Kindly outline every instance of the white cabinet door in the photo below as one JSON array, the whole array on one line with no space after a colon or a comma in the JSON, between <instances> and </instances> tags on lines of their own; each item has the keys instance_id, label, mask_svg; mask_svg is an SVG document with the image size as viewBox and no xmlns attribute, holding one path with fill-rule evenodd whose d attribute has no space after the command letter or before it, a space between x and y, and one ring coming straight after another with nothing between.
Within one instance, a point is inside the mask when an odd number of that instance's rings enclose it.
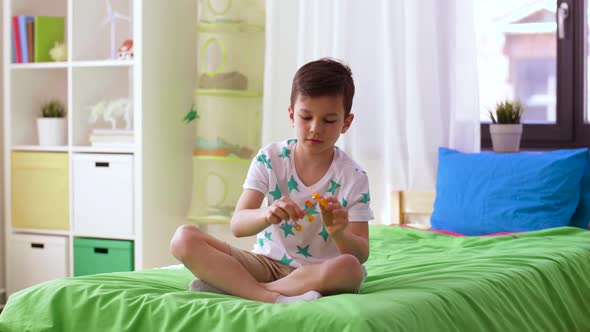
<instances>
[{"instance_id":1,"label":"white cabinet door","mask_svg":"<svg viewBox=\"0 0 590 332\"><path fill-rule=\"evenodd\" d=\"M133 155L80 154L73 154L73 228L76 235L95 236L130 236L134 234L133 209Z\"/></svg>"},{"instance_id":2,"label":"white cabinet door","mask_svg":"<svg viewBox=\"0 0 590 332\"><path fill-rule=\"evenodd\" d=\"M10 237L7 260L7 293L9 295L15 292L51 279L63 278L67 276L67 241L66 237L60 236L45 236L22 234L14 234Z\"/></svg>"}]
</instances>

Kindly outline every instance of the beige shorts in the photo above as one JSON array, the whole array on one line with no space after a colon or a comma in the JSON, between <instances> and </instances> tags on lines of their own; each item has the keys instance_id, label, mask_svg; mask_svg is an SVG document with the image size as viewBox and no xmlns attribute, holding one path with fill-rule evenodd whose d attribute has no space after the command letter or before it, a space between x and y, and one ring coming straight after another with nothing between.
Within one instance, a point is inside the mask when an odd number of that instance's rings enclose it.
<instances>
[{"instance_id":1,"label":"beige shorts","mask_svg":"<svg viewBox=\"0 0 590 332\"><path fill-rule=\"evenodd\" d=\"M266 256L237 248L230 245L230 255L234 258L259 282L268 283L280 279L286 276L296 269L296 268L283 264ZM367 271L364 265L362 265L363 278L361 284L363 284L367 276Z\"/></svg>"},{"instance_id":2,"label":"beige shorts","mask_svg":"<svg viewBox=\"0 0 590 332\"><path fill-rule=\"evenodd\" d=\"M283 264L268 257L263 255L254 253L236 248L230 245L230 255L234 258L259 282L268 283L282 278L286 276L296 269L296 268Z\"/></svg>"}]
</instances>

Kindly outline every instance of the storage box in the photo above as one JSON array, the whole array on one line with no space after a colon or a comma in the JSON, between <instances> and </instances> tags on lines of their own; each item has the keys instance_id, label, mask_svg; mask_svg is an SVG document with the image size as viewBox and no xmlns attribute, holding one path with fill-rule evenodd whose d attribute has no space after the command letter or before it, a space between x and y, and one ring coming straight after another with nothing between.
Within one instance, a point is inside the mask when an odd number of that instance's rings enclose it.
<instances>
[{"instance_id":1,"label":"storage box","mask_svg":"<svg viewBox=\"0 0 590 332\"><path fill-rule=\"evenodd\" d=\"M74 238L74 276L78 276L103 273L130 271L134 271L134 245L133 241L121 240L111 240L87 238Z\"/></svg>"},{"instance_id":2,"label":"storage box","mask_svg":"<svg viewBox=\"0 0 590 332\"><path fill-rule=\"evenodd\" d=\"M8 295L39 283L53 279L62 278L67 277L67 259L68 255L66 237L58 236L46 236L22 234L13 234L10 238L9 242L7 260L7 291Z\"/></svg>"},{"instance_id":3,"label":"storage box","mask_svg":"<svg viewBox=\"0 0 590 332\"><path fill-rule=\"evenodd\" d=\"M33 152L12 152L11 170L12 224L13 228L24 228L58 230L69 230L69 176L68 157L66 153Z\"/></svg>"},{"instance_id":4,"label":"storage box","mask_svg":"<svg viewBox=\"0 0 590 332\"><path fill-rule=\"evenodd\" d=\"M108 236L130 236L134 234L133 193L133 155L80 154L73 154L73 225L75 234Z\"/></svg>"}]
</instances>

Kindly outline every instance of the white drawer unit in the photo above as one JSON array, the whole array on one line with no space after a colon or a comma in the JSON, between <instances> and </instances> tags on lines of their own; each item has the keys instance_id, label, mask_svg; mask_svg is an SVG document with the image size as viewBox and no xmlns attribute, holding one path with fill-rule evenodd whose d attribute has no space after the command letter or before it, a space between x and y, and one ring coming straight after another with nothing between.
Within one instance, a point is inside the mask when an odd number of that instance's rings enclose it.
<instances>
[{"instance_id":1,"label":"white drawer unit","mask_svg":"<svg viewBox=\"0 0 590 332\"><path fill-rule=\"evenodd\" d=\"M76 235L92 234L96 236L105 236L122 237L134 235L133 192L133 155L81 154L73 154L73 229Z\"/></svg>"},{"instance_id":2,"label":"white drawer unit","mask_svg":"<svg viewBox=\"0 0 590 332\"><path fill-rule=\"evenodd\" d=\"M46 236L22 234L14 234L10 237L7 258L7 295L26 288L49 280L66 277L68 269L67 238L64 236Z\"/></svg>"}]
</instances>

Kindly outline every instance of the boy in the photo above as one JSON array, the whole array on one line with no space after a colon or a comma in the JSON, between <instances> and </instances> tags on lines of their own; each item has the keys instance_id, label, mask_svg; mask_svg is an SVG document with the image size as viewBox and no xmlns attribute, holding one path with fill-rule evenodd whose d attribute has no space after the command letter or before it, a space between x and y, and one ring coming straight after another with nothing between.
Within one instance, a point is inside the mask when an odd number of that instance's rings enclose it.
<instances>
[{"instance_id":1,"label":"boy","mask_svg":"<svg viewBox=\"0 0 590 332\"><path fill-rule=\"evenodd\" d=\"M238 237L257 235L257 242L252 253L237 249L189 225L181 226L176 232L171 242L171 253L200 279L192 282L190 289L226 293L248 299L272 303L287 303L299 300L312 301L324 295L358 292L366 273L362 265L369 257L368 222L372 217L369 201L369 187L367 175L352 159L334 145L341 134L346 133L355 116L350 113L354 94L354 84L350 68L334 60L321 59L302 66L293 79L289 117L295 130L297 139L271 144L260 151L251 164L244 186L244 190L237 204L231 223L232 233ZM325 200L320 203L311 196L318 192ZM266 197L268 201L268 207L260 207Z\"/></svg>"}]
</instances>

